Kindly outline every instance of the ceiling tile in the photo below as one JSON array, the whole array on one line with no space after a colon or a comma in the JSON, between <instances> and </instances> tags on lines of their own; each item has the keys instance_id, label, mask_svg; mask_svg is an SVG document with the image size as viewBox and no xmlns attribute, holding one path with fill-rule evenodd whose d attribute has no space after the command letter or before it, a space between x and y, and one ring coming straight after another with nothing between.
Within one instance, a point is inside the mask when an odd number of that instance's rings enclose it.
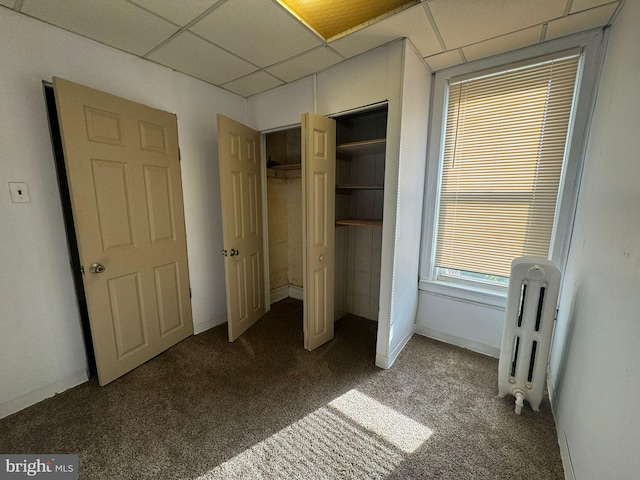
<instances>
[{"instance_id":1,"label":"ceiling tile","mask_svg":"<svg viewBox=\"0 0 640 480\"><path fill-rule=\"evenodd\" d=\"M573 0L570 11L571 14L584 10L600 6L611 2L611 0Z\"/></svg>"},{"instance_id":2,"label":"ceiling tile","mask_svg":"<svg viewBox=\"0 0 640 480\"><path fill-rule=\"evenodd\" d=\"M471 61L514 50L534 44L540 41L542 26L537 26L522 30L478 43L462 48L463 53L468 61Z\"/></svg>"},{"instance_id":3,"label":"ceiling tile","mask_svg":"<svg viewBox=\"0 0 640 480\"><path fill-rule=\"evenodd\" d=\"M262 92L283 84L283 82L269 74L263 71L259 71L234 81L227 83L223 85L224 88L240 95L246 97Z\"/></svg>"},{"instance_id":4,"label":"ceiling tile","mask_svg":"<svg viewBox=\"0 0 640 480\"><path fill-rule=\"evenodd\" d=\"M193 0L177 2L174 0L130 0L133 2L181 26L185 26L187 24L214 4L220 0Z\"/></svg>"},{"instance_id":5,"label":"ceiling tile","mask_svg":"<svg viewBox=\"0 0 640 480\"><path fill-rule=\"evenodd\" d=\"M245 75L256 70L255 66L225 51L190 32L182 32L146 58L210 83L218 85Z\"/></svg>"},{"instance_id":6,"label":"ceiling tile","mask_svg":"<svg viewBox=\"0 0 640 480\"><path fill-rule=\"evenodd\" d=\"M468 45L543 23L562 16L567 2L558 0L462 0L434 0L425 5L431 12L447 49Z\"/></svg>"},{"instance_id":7,"label":"ceiling tile","mask_svg":"<svg viewBox=\"0 0 640 480\"><path fill-rule=\"evenodd\" d=\"M430 69L434 72L457 65L462 64L464 61L460 54L458 50L452 50L446 52L428 57L424 59Z\"/></svg>"},{"instance_id":8,"label":"ceiling tile","mask_svg":"<svg viewBox=\"0 0 640 480\"><path fill-rule=\"evenodd\" d=\"M270 1L240 0L228 0L193 26L190 29L220 46L261 67L266 67L321 45L321 40L301 23L279 5Z\"/></svg>"},{"instance_id":9,"label":"ceiling tile","mask_svg":"<svg viewBox=\"0 0 640 480\"><path fill-rule=\"evenodd\" d=\"M24 13L65 29L98 41L135 54L143 55L176 32L178 28L174 25L124 0L25 0L21 10Z\"/></svg>"},{"instance_id":10,"label":"ceiling tile","mask_svg":"<svg viewBox=\"0 0 640 480\"><path fill-rule=\"evenodd\" d=\"M546 30L545 40L549 40L598 27L607 25L617 7L617 4L610 4L604 6L576 13L549 23Z\"/></svg>"},{"instance_id":11,"label":"ceiling tile","mask_svg":"<svg viewBox=\"0 0 640 480\"><path fill-rule=\"evenodd\" d=\"M283 62L267 69L268 72L286 82L291 82L324 69L343 60L342 57L329 48L325 47L320 47L289 60Z\"/></svg>"},{"instance_id":12,"label":"ceiling tile","mask_svg":"<svg viewBox=\"0 0 640 480\"><path fill-rule=\"evenodd\" d=\"M431 26L425 10L420 4L412 8L378 22L331 42L330 46L344 56L349 58L399 38L408 37L423 57L431 55L442 51L438 39Z\"/></svg>"}]
</instances>

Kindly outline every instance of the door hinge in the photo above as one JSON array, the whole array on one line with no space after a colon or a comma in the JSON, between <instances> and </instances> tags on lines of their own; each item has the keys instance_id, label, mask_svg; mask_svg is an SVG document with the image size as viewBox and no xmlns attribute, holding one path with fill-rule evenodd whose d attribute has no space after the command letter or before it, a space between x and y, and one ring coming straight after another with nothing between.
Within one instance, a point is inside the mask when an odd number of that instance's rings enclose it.
<instances>
[{"instance_id":1,"label":"door hinge","mask_svg":"<svg viewBox=\"0 0 640 480\"><path fill-rule=\"evenodd\" d=\"M190 286L189 291L189 297L192 298L192 290Z\"/></svg>"},{"instance_id":2,"label":"door hinge","mask_svg":"<svg viewBox=\"0 0 640 480\"><path fill-rule=\"evenodd\" d=\"M83 274L85 273L84 266L80 266L81 273Z\"/></svg>"}]
</instances>

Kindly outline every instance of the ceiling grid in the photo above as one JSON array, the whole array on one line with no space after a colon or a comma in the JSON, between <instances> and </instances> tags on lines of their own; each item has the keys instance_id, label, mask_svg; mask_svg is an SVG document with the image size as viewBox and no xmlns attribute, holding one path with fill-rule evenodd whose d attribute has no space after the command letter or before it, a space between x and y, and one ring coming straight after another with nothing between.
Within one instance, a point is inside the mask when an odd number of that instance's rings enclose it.
<instances>
[{"instance_id":1,"label":"ceiling grid","mask_svg":"<svg viewBox=\"0 0 640 480\"><path fill-rule=\"evenodd\" d=\"M53 25L160 64L246 97L294 81L401 38L408 38L432 71L438 70L582 31L607 26L619 12L624 0L526 0L380 0L373 3L369 0L191 0L187 2L170 0L0 0L0 8L10 8ZM320 8L315 14L307 9L314 4Z\"/></svg>"}]
</instances>

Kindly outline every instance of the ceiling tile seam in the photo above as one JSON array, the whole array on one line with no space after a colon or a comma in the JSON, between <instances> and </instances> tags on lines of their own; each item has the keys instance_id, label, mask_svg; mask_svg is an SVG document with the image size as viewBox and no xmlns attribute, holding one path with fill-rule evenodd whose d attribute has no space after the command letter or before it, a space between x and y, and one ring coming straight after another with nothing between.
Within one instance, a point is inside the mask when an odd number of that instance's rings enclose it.
<instances>
[{"instance_id":1,"label":"ceiling tile seam","mask_svg":"<svg viewBox=\"0 0 640 480\"><path fill-rule=\"evenodd\" d=\"M321 49L325 49L329 50L339 56L341 58L340 62L346 59L345 57L326 44L323 44L295 55L287 58L275 63L265 67L261 69L264 70L278 66L301 57L317 50ZM278 78L275 74L270 74L272 75Z\"/></svg>"},{"instance_id":2,"label":"ceiling tile seam","mask_svg":"<svg viewBox=\"0 0 640 480\"><path fill-rule=\"evenodd\" d=\"M256 70L260 70L263 68L258 65L234 53L219 45L212 41L205 38L190 29L188 32L193 35L218 48L235 57L256 68Z\"/></svg>"},{"instance_id":3,"label":"ceiling tile seam","mask_svg":"<svg viewBox=\"0 0 640 480\"><path fill-rule=\"evenodd\" d=\"M468 63L468 61L466 57L463 52L461 47L460 47L457 49L459 54L463 61L463 63Z\"/></svg>"},{"instance_id":4,"label":"ceiling tile seam","mask_svg":"<svg viewBox=\"0 0 640 480\"><path fill-rule=\"evenodd\" d=\"M169 19L164 17L156 12L150 10L143 6L133 2L132 0L124 0L128 3L134 7L147 12L148 13L156 17L170 23L179 29L180 29L184 28L182 26Z\"/></svg>"},{"instance_id":5,"label":"ceiling tile seam","mask_svg":"<svg viewBox=\"0 0 640 480\"><path fill-rule=\"evenodd\" d=\"M188 29L215 10L228 1L229 0L218 0L217 2L198 15L184 26L182 27L174 22L170 22L179 27L179 30L157 45L141 57L146 58L153 53L167 44L178 35L186 31L188 31L211 44L226 51L231 54L253 65L252 63L232 53ZM153 12L150 12L163 19L165 18ZM140 8L148 11L146 8L133 4ZM131 0L127 0L131 4ZM259 68L257 64L255 68Z\"/></svg>"},{"instance_id":6,"label":"ceiling tile seam","mask_svg":"<svg viewBox=\"0 0 640 480\"><path fill-rule=\"evenodd\" d=\"M564 12L564 16L566 16L570 14L570 12L573 2L573 0L567 0L567 1Z\"/></svg>"},{"instance_id":7,"label":"ceiling tile seam","mask_svg":"<svg viewBox=\"0 0 640 480\"><path fill-rule=\"evenodd\" d=\"M263 69L258 70L238 77L220 84L220 86L227 85L234 82L244 79L252 75L262 72L286 84L287 82L268 72ZM271 87L274 88L276 87Z\"/></svg>"},{"instance_id":8,"label":"ceiling tile seam","mask_svg":"<svg viewBox=\"0 0 640 480\"><path fill-rule=\"evenodd\" d=\"M615 0L599 5L594 6L586 9L575 12L565 16L565 15L551 19L544 23L549 23L556 20L567 18L574 16L578 16L587 12L593 11L598 9L618 3L616 10L620 8L620 0ZM614 13L615 15L615 10Z\"/></svg>"},{"instance_id":9,"label":"ceiling tile seam","mask_svg":"<svg viewBox=\"0 0 640 480\"><path fill-rule=\"evenodd\" d=\"M68 29L59 25L54 24L48 21L31 15L24 12L18 12L22 15L35 21L40 22L73 35L83 38L100 45L105 47L112 48L119 51L131 56L145 60L150 60L145 58L140 55L117 46L97 40L97 39L89 37L85 35ZM171 68L166 66L162 66L166 68ZM160 65L162 65L158 63L154 62Z\"/></svg>"},{"instance_id":10,"label":"ceiling tile seam","mask_svg":"<svg viewBox=\"0 0 640 480\"><path fill-rule=\"evenodd\" d=\"M434 18L427 3L423 3L422 6L429 20L429 21L443 52L447 50L445 43L440 33Z\"/></svg>"},{"instance_id":11,"label":"ceiling tile seam","mask_svg":"<svg viewBox=\"0 0 640 480\"><path fill-rule=\"evenodd\" d=\"M618 6L612 15L609 21L609 26L613 24L623 7L626 2L626 0L623 0L619 2Z\"/></svg>"},{"instance_id":12,"label":"ceiling tile seam","mask_svg":"<svg viewBox=\"0 0 640 480\"><path fill-rule=\"evenodd\" d=\"M539 41L539 43L542 43L544 41L548 27L548 22L545 22L542 26Z\"/></svg>"},{"instance_id":13,"label":"ceiling tile seam","mask_svg":"<svg viewBox=\"0 0 640 480\"><path fill-rule=\"evenodd\" d=\"M420 4L413 4L409 3L403 6L402 6L380 15L360 24L350 28L327 39L326 40L327 43L336 41L353 33L355 33L367 27L371 26L384 20L388 18L391 18L396 15L412 8L419 7L422 5Z\"/></svg>"},{"instance_id":14,"label":"ceiling tile seam","mask_svg":"<svg viewBox=\"0 0 640 480\"><path fill-rule=\"evenodd\" d=\"M308 29L311 33L324 43L326 43L327 39L317 31L301 17L280 0L272 0L272 3L276 4L280 8L285 11L285 13L301 24L304 28Z\"/></svg>"},{"instance_id":15,"label":"ceiling tile seam","mask_svg":"<svg viewBox=\"0 0 640 480\"><path fill-rule=\"evenodd\" d=\"M603 4L598 5L566 15L563 15L549 19L544 23L548 23L552 21L570 17L582 14L591 11L602 8L602 7L609 6L615 3L619 4L620 0L613 0Z\"/></svg>"},{"instance_id":16,"label":"ceiling tile seam","mask_svg":"<svg viewBox=\"0 0 640 480\"><path fill-rule=\"evenodd\" d=\"M336 50L330 49L339 55L343 59L338 62L334 64L326 66L326 67L303 76L296 80L295 81L305 78L309 76L318 74L330 69L338 65L344 61L349 60L356 57L347 58L341 55L337 52L334 51ZM390 45L388 44L392 43L398 40L397 39L385 44L381 46ZM367 51L362 53L356 56L367 54L371 51ZM291 82L284 82L287 83L293 83ZM265 68L271 68L270 66ZM329 46L325 48L330 48ZM271 74L274 76L276 75ZM380 47L375 47L378 48Z\"/></svg>"},{"instance_id":17,"label":"ceiling tile seam","mask_svg":"<svg viewBox=\"0 0 640 480\"><path fill-rule=\"evenodd\" d=\"M532 25L500 35L493 37L487 38L473 43L467 44L457 48L434 54L423 58L429 58L429 57L456 50L456 49L461 50L468 47L478 45L488 41L497 39L508 36L512 34L521 32L535 27L542 26L546 32L546 26L548 22ZM542 35L540 40L542 42Z\"/></svg>"},{"instance_id":18,"label":"ceiling tile seam","mask_svg":"<svg viewBox=\"0 0 640 480\"><path fill-rule=\"evenodd\" d=\"M156 52L156 51L164 46L177 37L177 36L185 31L185 27L180 27L179 30L174 33L165 39L150 50L143 55L142 56L141 54L142 58L147 58L152 54Z\"/></svg>"},{"instance_id":19,"label":"ceiling tile seam","mask_svg":"<svg viewBox=\"0 0 640 480\"><path fill-rule=\"evenodd\" d=\"M19 12L21 12L22 7L24 2L24 0L16 0L14 4L14 5L13 9Z\"/></svg>"}]
</instances>

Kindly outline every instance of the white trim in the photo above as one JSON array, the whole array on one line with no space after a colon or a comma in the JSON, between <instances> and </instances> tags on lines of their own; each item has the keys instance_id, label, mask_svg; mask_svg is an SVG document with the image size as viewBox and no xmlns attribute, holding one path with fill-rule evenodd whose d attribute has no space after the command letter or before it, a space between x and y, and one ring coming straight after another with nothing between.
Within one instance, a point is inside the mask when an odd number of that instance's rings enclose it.
<instances>
[{"instance_id":1,"label":"white trim","mask_svg":"<svg viewBox=\"0 0 640 480\"><path fill-rule=\"evenodd\" d=\"M557 415L557 409L558 407L556 399L555 382L551 371L548 367L547 372L547 386L551 408L556 426L557 438L560 449L561 458L565 475L565 480L576 480L569 449L568 440L566 433L562 425L558 422Z\"/></svg>"},{"instance_id":2,"label":"white trim","mask_svg":"<svg viewBox=\"0 0 640 480\"><path fill-rule=\"evenodd\" d=\"M435 279L434 265L437 215L439 206L441 166L441 155L446 117L446 96L449 80L454 77L486 70L552 54L560 54L569 50L578 48L583 51L580 67L580 74L576 89L576 100L572 117L572 127L567 138L567 155L564 163L554 230L550 251L550 259L563 271L565 265L576 207L579 183L588 134L588 128L596 92L595 88L602 61L604 35L601 28L566 37L443 70L436 74L432 92L432 107L430 115L429 141L423 221L423 229L420 265L420 278L427 280ZM556 232L556 225L563 226Z\"/></svg>"},{"instance_id":3,"label":"white trim","mask_svg":"<svg viewBox=\"0 0 640 480\"><path fill-rule=\"evenodd\" d=\"M469 350L495 358L499 358L500 354L500 349L471 340L465 338L459 337L435 330L425 326L416 324L415 327L415 333L427 337L446 343L464 348Z\"/></svg>"},{"instance_id":4,"label":"white trim","mask_svg":"<svg viewBox=\"0 0 640 480\"><path fill-rule=\"evenodd\" d=\"M420 278L419 285L419 291L460 301L479 305L496 309L504 312L506 308L506 294L501 294L497 292L482 290L461 285L437 281L431 281Z\"/></svg>"},{"instance_id":5,"label":"white trim","mask_svg":"<svg viewBox=\"0 0 640 480\"><path fill-rule=\"evenodd\" d=\"M35 404L50 397L88 381L88 377L87 370L78 370L55 382L7 401L0 404L0 418L3 418Z\"/></svg>"},{"instance_id":6,"label":"white trim","mask_svg":"<svg viewBox=\"0 0 640 480\"><path fill-rule=\"evenodd\" d=\"M275 289L270 292L270 300L272 304L289 297L299 300L304 300L304 292L302 287L292 285L288 285L284 285Z\"/></svg>"},{"instance_id":7,"label":"white trim","mask_svg":"<svg viewBox=\"0 0 640 480\"><path fill-rule=\"evenodd\" d=\"M304 297L304 291L302 287L295 286L293 285L289 285L288 292L288 296L295 299L303 301Z\"/></svg>"},{"instance_id":8,"label":"white trim","mask_svg":"<svg viewBox=\"0 0 640 480\"><path fill-rule=\"evenodd\" d=\"M289 285L285 285L270 291L270 304L276 303L276 302L280 301L289 296Z\"/></svg>"},{"instance_id":9,"label":"white trim","mask_svg":"<svg viewBox=\"0 0 640 480\"><path fill-rule=\"evenodd\" d=\"M202 322L194 323L194 335L199 334L214 327L227 322L227 315L228 314L224 313L213 318Z\"/></svg>"},{"instance_id":10,"label":"white trim","mask_svg":"<svg viewBox=\"0 0 640 480\"><path fill-rule=\"evenodd\" d=\"M391 353L387 356L377 352L376 353L375 365L383 369L389 369L394 363L402 350L415 333L415 325L411 330L402 340Z\"/></svg>"}]
</instances>

